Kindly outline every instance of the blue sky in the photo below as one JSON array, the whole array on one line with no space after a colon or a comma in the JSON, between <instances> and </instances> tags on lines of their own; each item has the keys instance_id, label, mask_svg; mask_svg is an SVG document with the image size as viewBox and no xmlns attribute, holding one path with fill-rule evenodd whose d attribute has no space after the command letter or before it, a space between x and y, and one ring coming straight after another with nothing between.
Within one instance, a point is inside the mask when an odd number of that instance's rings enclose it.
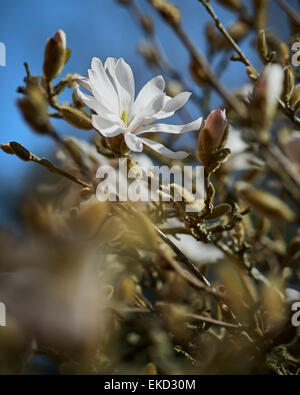
<instances>
[{"instance_id":1,"label":"blue sky","mask_svg":"<svg viewBox=\"0 0 300 395\"><path fill-rule=\"evenodd\" d=\"M60 28L67 33L67 46L72 49L72 55L63 73L75 72L85 75L93 55L104 59L109 56L122 57L132 66L136 80L137 89L154 76L154 72L148 69L137 51L137 43L144 39L143 34L124 7L119 6L112 0L0 0L0 41L6 44L6 67L0 67L0 142L18 141L40 156L45 155L53 150L54 145L50 139L33 134L23 121L16 105L17 94L16 87L22 84L24 76L23 62L27 60L33 74L41 74L43 59L43 51L46 41ZM34 164L26 164L18 159L0 152L0 225L9 224L16 216L16 202L26 188ZM189 61L186 51L168 26L165 25L144 0L136 0L138 5L145 11L151 11L155 18L158 35L168 57L179 72L186 77L188 82L192 83L185 71ZM181 8L184 27L201 50L205 51L204 27L209 19L200 3L196 0L173 0ZM247 81L244 68L241 64L235 63L222 79L229 89L234 89ZM283 18L272 0L271 26L285 35L287 31L287 19ZM61 135L72 134L83 138L87 137L87 131L76 131L70 126L58 120L54 124ZM212 2L218 14L225 23L231 22L235 16ZM255 55L248 40L242 47L249 53L252 61L256 62ZM199 116L196 109L191 106L190 110L193 116ZM291 0L290 3L297 7L298 1ZM219 104L216 98L215 105Z\"/></svg>"}]
</instances>

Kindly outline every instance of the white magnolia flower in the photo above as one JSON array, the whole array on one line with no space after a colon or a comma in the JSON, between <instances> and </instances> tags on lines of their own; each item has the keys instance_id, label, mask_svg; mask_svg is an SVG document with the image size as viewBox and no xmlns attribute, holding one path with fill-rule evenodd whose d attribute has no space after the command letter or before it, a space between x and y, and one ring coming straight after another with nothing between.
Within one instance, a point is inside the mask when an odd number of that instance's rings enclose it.
<instances>
[{"instance_id":1,"label":"white magnolia flower","mask_svg":"<svg viewBox=\"0 0 300 395\"><path fill-rule=\"evenodd\" d=\"M129 65L122 59L108 58L103 66L101 60L93 57L91 67L88 73L88 78L79 78L78 83L93 94L92 96L84 93L77 89L78 95L86 105L96 113L92 115L92 122L95 129L106 137L114 137L122 133L129 150L136 152L142 152L144 144L163 155L172 159L184 159L188 154L182 151L174 152L165 147L161 144L141 136L145 133L154 132L163 132L177 134L193 131L200 129L202 122L202 117L193 122L183 125L171 125L153 122L161 119L170 117L185 104L192 94L184 91L172 98L165 94L165 82L162 76L155 77L146 84L135 98L135 85L133 73Z\"/></svg>"}]
</instances>

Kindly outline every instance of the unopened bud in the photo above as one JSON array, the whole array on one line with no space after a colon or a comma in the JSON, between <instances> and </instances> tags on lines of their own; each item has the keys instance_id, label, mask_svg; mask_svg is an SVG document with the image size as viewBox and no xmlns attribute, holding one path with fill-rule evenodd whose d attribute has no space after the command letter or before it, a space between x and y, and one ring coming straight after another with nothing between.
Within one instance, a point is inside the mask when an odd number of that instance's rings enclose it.
<instances>
[{"instance_id":1,"label":"unopened bud","mask_svg":"<svg viewBox=\"0 0 300 395\"><path fill-rule=\"evenodd\" d=\"M243 21L238 21L229 27L228 31L231 36L234 40L238 42L239 41L243 38L245 37L249 30L249 24Z\"/></svg>"},{"instance_id":2,"label":"unopened bud","mask_svg":"<svg viewBox=\"0 0 300 395\"><path fill-rule=\"evenodd\" d=\"M44 58L43 71L44 75L47 80L51 80L57 77L62 71L67 59L69 53L66 48L66 36L63 30L58 30L54 37L50 38L47 43L45 49Z\"/></svg>"},{"instance_id":3,"label":"unopened bud","mask_svg":"<svg viewBox=\"0 0 300 395\"><path fill-rule=\"evenodd\" d=\"M76 90L74 90L72 96L73 102L75 106L75 107L79 109L85 107L85 103L79 98Z\"/></svg>"},{"instance_id":4,"label":"unopened bud","mask_svg":"<svg viewBox=\"0 0 300 395\"><path fill-rule=\"evenodd\" d=\"M166 92L168 96L174 97L176 96L180 93L184 91L184 87L183 86L180 82L176 80L171 80L173 81L169 81L166 86Z\"/></svg>"},{"instance_id":5,"label":"unopened bud","mask_svg":"<svg viewBox=\"0 0 300 395\"><path fill-rule=\"evenodd\" d=\"M237 11L241 9L243 5L241 0L219 0L217 1L225 7L232 10Z\"/></svg>"},{"instance_id":6,"label":"unopened bud","mask_svg":"<svg viewBox=\"0 0 300 395\"><path fill-rule=\"evenodd\" d=\"M77 128L85 130L89 130L93 129L92 122L92 120L80 110L70 107L65 106L60 108L60 111L65 121L66 121L73 126Z\"/></svg>"},{"instance_id":7,"label":"unopened bud","mask_svg":"<svg viewBox=\"0 0 300 395\"><path fill-rule=\"evenodd\" d=\"M227 136L226 130L228 125L225 110L213 110L210 114L206 120L198 138L197 151L198 157L201 163L206 167L212 160L212 156L217 150L225 145Z\"/></svg>"},{"instance_id":8,"label":"unopened bud","mask_svg":"<svg viewBox=\"0 0 300 395\"><path fill-rule=\"evenodd\" d=\"M115 0L120 4L126 6L129 4L130 4L131 0Z\"/></svg>"},{"instance_id":9,"label":"unopened bud","mask_svg":"<svg viewBox=\"0 0 300 395\"><path fill-rule=\"evenodd\" d=\"M27 89L26 96L18 101L18 105L22 113L24 118L34 131L38 133L45 134L53 134L54 132L51 124L49 121L47 113L47 101L45 97L44 92L41 86L34 85L30 85Z\"/></svg>"},{"instance_id":10,"label":"unopened bud","mask_svg":"<svg viewBox=\"0 0 300 395\"><path fill-rule=\"evenodd\" d=\"M285 42L281 42L280 44L279 51L279 60L282 66L285 67L288 63L290 56L290 51L288 46Z\"/></svg>"},{"instance_id":11,"label":"unopened bud","mask_svg":"<svg viewBox=\"0 0 300 395\"><path fill-rule=\"evenodd\" d=\"M289 66L284 69L284 87L282 96L284 101L285 101L287 104L292 96L294 89L294 85L295 79L293 70L292 66Z\"/></svg>"},{"instance_id":12,"label":"unopened bud","mask_svg":"<svg viewBox=\"0 0 300 395\"><path fill-rule=\"evenodd\" d=\"M257 46L259 55L260 55L261 58L265 63L268 59L268 49L265 32L264 30L261 30L259 33Z\"/></svg>"},{"instance_id":13,"label":"unopened bud","mask_svg":"<svg viewBox=\"0 0 300 395\"><path fill-rule=\"evenodd\" d=\"M192 57L189 68L190 69L190 73L195 82L200 85L209 83L210 80L208 75L204 68L200 65L196 58Z\"/></svg>"},{"instance_id":14,"label":"unopened bud","mask_svg":"<svg viewBox=\"0 0 300 395\"><path fill-rule=\"evenodd\" d=\"M278 101L281 96L283 90L284 74L282 67L277 64L266 66L256 85L253 94L253 101L252 99L250 114L253 124L263 131L266 131L272 122L278 106Z\"/></svg>"},{"instance_id":15,"label":"unopened bud","mask_svg":"<svg viewBox=\"0 0 300 395\"><path fill-rule=\"evenodd\" d=\"M179 25L181 20L181 15L179 9L170 2L166 0L151 0L153 5L165 20L169 23L173 25Z\"/></svg>"},{"instance_id":16,"label":"unopened bud","mask_svg":"<svg viewBox=\"0 0 300 395\"><path fill-rule=\"evenodd\" d=\"M294 221L295 215L293 211L282 201L278 198L264 191L255 188L251 185L247 183L241 181L237 183L237 192L240 197L251 207L262 215L270 218L276 220L282 220L290 222Z\"/></svg>"},{"instance_id":17,"label":"unopened bud","mask_svg":"<svg viewBox=\"0 0 300 395\"><path fill-rule=\"evenodd\" d=\"M141 43L138 48L141 54L145 59L149 66L154 67L158 66L160 62L160 55L156 48L151 44L149 43Z\"/></svg>"},{"instance_id":18,"label":"unopened bud","mask_svg":"<svg viewBox=\"0 0 300 395\"><path fill-rule=\"evenodd\" d=\"M147 16L142 16L141 21L142 26L146 33L148 34L152 34L153 32L153 21L151 16L145 15Z\"/></svg>"},{"instance_id":19,"label":"unopened bud","mask_svg":"<svg viewBox=\"0 0 300 395\"><path fill-rule=\"evenodd\" d=\"M32 157L32 155L25 147L20 144L16 142L10 142L9 145L14 154L24 161L30 161Z\"/></svg>"},{"instance_id":20,"label":"unopened bud","mask_svg":"<svg viewBox=\"0 0 300 395\"><path fill-rule=\"evenodd\" d=\"M265 28L267 24L267 18L268 10L269 0L253 0L254 4L255 14L255 21L256 27L258 31Z\"/></svg>"}]
</instances>

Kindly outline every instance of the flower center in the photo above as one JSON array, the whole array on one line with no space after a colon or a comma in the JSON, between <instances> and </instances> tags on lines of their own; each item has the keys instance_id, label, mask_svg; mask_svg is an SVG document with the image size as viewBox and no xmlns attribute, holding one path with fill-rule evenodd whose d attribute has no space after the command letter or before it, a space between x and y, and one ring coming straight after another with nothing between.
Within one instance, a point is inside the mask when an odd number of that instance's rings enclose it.
<instances>
[{"instance_id":1,"label":"flower center","mask_svg":"<svg viewBox=\"0 0 300 395\"><path fill-rule=\"evenodd\" d=\"M124 123L127 129L128 125L127 114L125 110L124 109L121 115L121 119Z\"/></svg>"}]
</instances>

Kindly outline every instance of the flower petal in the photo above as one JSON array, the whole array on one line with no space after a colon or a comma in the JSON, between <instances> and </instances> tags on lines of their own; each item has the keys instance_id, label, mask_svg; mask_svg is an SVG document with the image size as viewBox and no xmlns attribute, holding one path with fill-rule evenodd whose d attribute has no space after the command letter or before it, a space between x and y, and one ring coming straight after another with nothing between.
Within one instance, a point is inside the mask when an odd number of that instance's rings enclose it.
<instances>
[{"instance_id":1,"label":"flower petal","mask_svg":"<svg viewBox=\"0 0 300 395\"><path fill-rule=\"evenodd\" d=\"M165 101L164 100L165 94L161 94L161 95L154 97L147 106L142 109L141 110L133 119L130 124L128 130L133 133L139 126L143 121L145 117L153 116L153 115L157 113L161 110L163 106Z\"/></svg>"},{"instance_id":2,"label":"flower petal","mask_svg":"<svg viewBox=\"0 0 300 395\"><path fill-rule=\"evenodd\" d=\"M178 110L184 106L189 99L192 94L189 92L181 92L173 98L168 101L163 109L163 111L167 113L170 112L174 112Z\"/></svg>"},{"instance_id":3,"label":"flower petal","mask_svg":"<svg viewBox=\"0 0 300 395\"><path fill-rule=\"evenodd\" d=\"M133 75L132 71L130 67L124 60L125 59L120 58L117 63L116 67L115 72L116 77L119 84L118 91L120 107L120 111L121 113L125 110L127 114L128 118L130 118L132 113L132 109L134 101L135 91L135 84Z\"/></svg>"},{"instance_id":4,"label":"flower petal","mask_svg":"<svg viewBox=\"0 0 300 395\"><path fill-rule=\"evenodd\" d=\"M89 78L85 77L80 77L76 79L76 81L80 86L89 91L92 92L92 90L90 84Z\"/></svg>"},{"instance_id":5,"label":"flower petal","mask_svg":"<svg viewBox=\"0 0 300 395\"><path fill-rule=\"evenodd\" d=\"M203 121L202 117L201 117L196 120L187 124L183 125L178 125L160 124L162 123L156 124L143 126L139 127L138 131L136 134L138 135L142 133L157 132L162 132L174 134L180 134L200 129L201 126Z\"/></svg>"},{"instance_id":6,"label":"flower petal","mask_svg":"<svg viewBox=\"0 0 300 395\"><path fill-rule=\"evenodd\" d=\"M89 107L99 115L100 113L103 119L104 118L108 120L108 121L115 122L119 123L120 119L118 116L112 113L99 101L93 96L83 93L77 86L76 90L79 98Z\"/></svg>"},{"instance_id":7,"label":"flower petal","mask_svg":"<svg viewBox=\"0 0 300 395\"><path fill-rule=\"evenodd\" d=\"M99 58L93 58L91 66L93 70L89 70L89 76L94 95L105 104L105 106L109 108L109 110L113 112L118 113L119 108L118 107L118 97L116 92L111 82L106 73L102 63Z\"/></svg>"},{"instance_id":8,"label":"flower petal","mask_svg":"<svg viewBox=\"0 0 300 395\"><path fill-rule=\"evenodd\" d=\"M142 143L140 138L137 137L133 134L129 132L128 132L124 134L124 137L126 144L131 151L138 152L142 152L143 148L143 143Z\"/></svg>"},{"instance_id":9,"label":"flower petal","mask_svg":"<svg viewBox=\"0 0 300 395\"><path fill-rule=\"evenodd\" d=\"M115 58L110 57L108 58L107 58L104 65L105 71L107 75L117 94L118 94L118 84L116 80L117 80L115 72L118 60Z\"/></svg>"},{"instance_id":10,"label":"flower petal","mask_svg":"<svg viewBox=\"0 0 300 395\"><path fill-rule=\"evenodd\" d=\"M172 159L179 159L177 160L185 159L189 154L183 151L180 151L176 152L172 151L161 144L152 140L145 138L138 138L142 141L141 142L157 152L166 157Z\"/></svg>"},{"instance_id":11,"label":"flower petal","mask_svg":"<svg viewBox=\"0 0 300 395\"><path fill-rule=\"evenodd\" d=\"M134 114L138 114L146 106L157 96L162 94L164 92L165 88L165 82L162 76L157 76L148 82L140 91L135 101L134 106Z\"/></svg>"},{"instance_id":12,"label":"flower petal","mask_svg":"<svg viewBox=\"0 0 300 395\"><path fill-rule=\"evenodd\" d=\"M106 137L114 137L122 133L122 130L119 125L114 122L109 121L105 119L98 115L92 115L92 124L95 129L101 134Z\"/></svg>"}]
</instances>

